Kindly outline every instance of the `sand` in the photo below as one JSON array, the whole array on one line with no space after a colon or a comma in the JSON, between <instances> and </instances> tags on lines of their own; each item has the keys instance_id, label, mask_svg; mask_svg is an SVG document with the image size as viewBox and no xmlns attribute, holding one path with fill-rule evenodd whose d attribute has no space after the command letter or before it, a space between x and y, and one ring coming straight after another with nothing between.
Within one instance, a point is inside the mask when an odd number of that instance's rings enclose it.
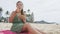
<instances>
[{"instance_id":1,"label":"sand","mask_svg":"<svg viewBox=\"0 0 60 34\"><path fill-rule=\"evenodd\" d=\"M35 28L41 31L46 33L47 34L60 34L60 23L59 25L53 24L40 24L34 23L30 23L31 26L34 30ZM0 31L6 30L10 30L12 25L12 23L0 23Z\"/></svg>"}]
</instances>

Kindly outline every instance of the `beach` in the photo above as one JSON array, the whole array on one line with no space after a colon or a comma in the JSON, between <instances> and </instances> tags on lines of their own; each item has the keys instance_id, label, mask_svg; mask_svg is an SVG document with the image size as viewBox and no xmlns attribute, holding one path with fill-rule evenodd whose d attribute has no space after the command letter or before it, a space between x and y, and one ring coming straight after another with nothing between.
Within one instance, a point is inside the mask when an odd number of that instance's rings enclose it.
<instances>
[{"instance_id":1,"label":"beach","mask_svg":"<svg viewBox=\"0 0 60 34\"><path fill-rule=\"evenodd\" d=\"M29 23L33 29L37 29L41 31L46 33L47 34L60 34L60 24L56 25L58 24L41 24L33 23ZM0 23L0 31L6 30L10 30L12 25L12 23Z\"/></svg>"}]
</instances>

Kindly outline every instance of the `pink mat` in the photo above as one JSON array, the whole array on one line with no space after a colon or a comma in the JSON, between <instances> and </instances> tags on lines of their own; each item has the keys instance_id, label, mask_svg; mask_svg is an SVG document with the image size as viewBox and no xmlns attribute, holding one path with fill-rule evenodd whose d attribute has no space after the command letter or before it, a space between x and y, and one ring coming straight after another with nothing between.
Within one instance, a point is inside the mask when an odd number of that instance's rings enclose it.
<instances>
[{"instance_id":1,"label":"pink mat","mask_svg":"<svg viewBox=\"0 0 60 34\"><path fill-rule=\"evenodd\" d=\"M18 34L15 32L13 32L9 30L3 30L5 31L0 31L0 34ZM19 33L22 34L29 34L27 33Z\"/></svg>"}]
</instances>

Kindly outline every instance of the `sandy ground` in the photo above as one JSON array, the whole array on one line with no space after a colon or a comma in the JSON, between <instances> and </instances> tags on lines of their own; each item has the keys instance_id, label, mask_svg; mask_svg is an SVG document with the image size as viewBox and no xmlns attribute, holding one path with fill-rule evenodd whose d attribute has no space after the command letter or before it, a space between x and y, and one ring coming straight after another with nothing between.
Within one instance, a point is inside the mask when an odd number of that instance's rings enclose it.
<instances>
[{"instance_id":1,"label":"sandy ground","mask_svg":"<svg viewBox=\"0 0 60 34\"><path fill-rule=\"evenodd\" d=\"M60 34L60 25L52 24L40 24L34 23L30 23L31 26L34 30L35 28L46 33L47 34ZM12 23L0 23L0 31L5 30L10 30L12 25Z\"/></svg>"},{"instance_id":2,"label":"sandy ground","mask_svg":"<svg viewBox=\"0 0 60 34\"><path fill-rule=\"evenodd\" d=\"M32 23L31 25L31 23L29 24L33 27L31 28L36 28L41 31L45 32L47 34L60 34L60 25L52 24L38 24Z\"/></svg>"}]
</instances>

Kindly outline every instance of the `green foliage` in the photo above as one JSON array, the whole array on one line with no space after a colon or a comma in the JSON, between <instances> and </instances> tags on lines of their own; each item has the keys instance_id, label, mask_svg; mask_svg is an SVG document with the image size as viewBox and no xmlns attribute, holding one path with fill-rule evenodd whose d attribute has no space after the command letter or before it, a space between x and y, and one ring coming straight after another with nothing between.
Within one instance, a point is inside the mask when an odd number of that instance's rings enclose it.
<instances>
[{"instance_id":1,"label":"green foliage","mask_svg":"<svg viewBox=\"0 0 60 34\"><path fill-rule=\"evenodd\" d=\"M8 15L9 13L7 10L6 14Z\"/></svg>"},{"instance_id":2,"label":"green foliage","mask_svg":"<svg viewBox=\"0 0 60 34\"><path fill-rule=\"evenodd\" d=\"M0 6L0 11L2 11L2 8Z\"/></svg>"}]
</instances>

